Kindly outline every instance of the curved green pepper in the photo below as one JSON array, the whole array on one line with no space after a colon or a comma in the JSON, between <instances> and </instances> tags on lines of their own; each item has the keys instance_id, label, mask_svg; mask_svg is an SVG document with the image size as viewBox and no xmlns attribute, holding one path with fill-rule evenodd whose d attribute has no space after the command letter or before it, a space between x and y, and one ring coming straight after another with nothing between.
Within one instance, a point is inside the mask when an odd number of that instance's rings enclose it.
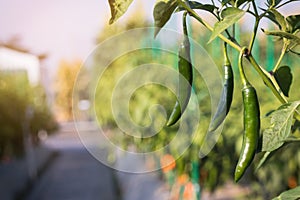
<instances>
[{"instance_id":1,"label":"curved green pepper","mask_svg":"<svg viewBox=\"0 0 300 200\"><path fill-rule=\"evenodd\" d=\"M226 117L230 109L232 101L234 85L234 80L233 73L230 61L229 60L227 52L227 46L225 42L224 44L224 67L223 65L224 71L224 82L221 96L216 113L215 113L209 127L209 132L216 130Z\"/></svg>"},{"instance_id":2,"label":"curved green pepper","mask_svg":"<svg viewBox=\"0 0 300 200\"><path fill-rule=\"evenodd\" d=\"M253 160L255 155L256 150L259 138L260 124L260 114L259 103L255 89L248 81L245 76L242 65L243 50L240 55L239 64L239 68L243 85L242 91L244 110L244 131L242 148L235 172L235 176L234 178L236 182L242 177L246 170Z\"/></svg>"},{"instance_id":3,"label":"curved green pepper","mask_svg":"<svg viewBox=\"0 0 300 200\"><path fill-rule=\"evenodd\" d=\"M242 150L240 156L235 172L235 181L237 182L243 175L245 171L251 163L254 157L258 143L260 126L260 116L259 103L258 101L256 92L254 88L250 84L250 86L243 88L242 93L243 97L244 109L244 130L245 130L243 138Z\"/></svg>"},{"instance_id":4,"label":"curved green pepper","mask_svg":"<svg viewBox=\"0 0 300 200\"><path fill-rule=\"evenodd\" d=\"M172 112L166 125L170 126L174 124L179 120L187 105L189 101L191 93L193 78L193 68L191 63L190 48L190 42L188 37L188 33L186 23L186 19L187 13L185 12L183 16L183 21L184 39L179 49L178 58L178 69L180 74L179 83L179 96L178 100L177 100Z\"/></svg>"}]
</instances>

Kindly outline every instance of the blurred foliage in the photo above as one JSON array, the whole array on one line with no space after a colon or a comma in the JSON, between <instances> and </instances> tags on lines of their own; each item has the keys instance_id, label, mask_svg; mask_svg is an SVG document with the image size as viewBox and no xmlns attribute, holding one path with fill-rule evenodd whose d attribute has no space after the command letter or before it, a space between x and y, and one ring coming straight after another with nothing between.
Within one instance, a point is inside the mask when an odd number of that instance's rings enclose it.
<instances>
[{"instance_id":1,"label":"blurred foliage","mask_svg":"<svg viewBox=\"0 0 300 200\"><path fill-rule=\"evenodd\" d=\"M7 156L9 157L14 156L21 156L24 152L24 126L29 125L29 129L34 144L38 144L38 133L40 130L44 130L50 133L57 129L57 124L48 106L46 96L43 87L39 85L35 86L30 85L25 73L19 72L8 72L2 71L0 74L0 114L0 158ZM31 112L31 117L27 113L29 108Z\"/></svg>"},{"instance_id":2,"label":"blurred foliage","mask_svg":"<svg viewBox=\"0 0 300 200\"><path fill-rule=\"evenodd\" d=\"M200 183L202 187L213 191L224 184L229 180L233 180L233 175L242 144L243 127L242 116L242 102L241 91L238 73L235 73L235 81L234 100L230 111L225 121L222 133L212 151L202 159L198 160L198 153L209 124L211 116L211 105L209 93L200 74L195 74L194 90L197 96L201 118L192 146L179 157L178 153L179 146L170 146L165 154L169 153L178 157L176 161L176 171L178 175L185 173L191 174L191 164L194 160L199 162ZM276 154L255 174L254 169L256 162L249 169L239 184L250 186L254 190L248 198L257 199L269 199L287 188L291 188L300 183L300 155L298 149L298 143L292 143L280 149L281 153ZM109 129L114 129L118 126L111 108L113 92L120 78L129 71L142 64L157 63L176 68L177 64L177 57L160 51L161 55L155 56L152 51L148 49L128 53L116 59L108 66L97 84L95 96L95 111L99 122ZM158 104L164 107L165 111L169 114L176 100L175 95L166 88L155 84L151 84L139 88L132 94L129 105L129 111L134 123L144 127L152 128L161 125L161 121L165 122L165 115L159 109L154 111L150 109L153 105ZM110 138L113 143L124 149L134 146L137 152L147 152L157 150L168 144L176 135L179 125L172 127L164 127L153 137L139 139L123 132L117 132ZM270 123L265 115L269 112L276 109L280 104L261 79L257 79L257 73L247 64L245 68L250 81L255 87L259 97L262 122L262 131ZM291 87L290 100L300 100L299 92L300 78L300 69L296 63L294 55L289 55L282 63L290 66L294 75L294 81ZM208 45L202 44L222 71L221 50L221 44L218 39ZM128 30L128 26L122 25L105 27L99 35L99 42L122 31ZM133 18L129 20L130 28L141 26L141 17L132 14ZM201 29L195 28L193 38L208 38L209 34ZM106 59L106 55L95 53L95 70L97 67L97 61ZM237 54L231 54L234 71L237 72ZM118 49L126 48L132 41L122 42L118 41ZM151 79L151 72L135 79L142 78L146 80ZM266 59L266 55L263 51L259 57L263 63ZM207 59L201 55L193 55L201 60ZM114 51L115 46L110 46L107 52ZM265 40L256 45L265 46ZM193 116L189 116L187 122L193 120ZM276 48L274 54L278 54L280 50ZM200 44L207 40L201 39ZM299 130L294 133L299 136ZM182 125L189 127L188 123ZM258 152L257 158L261 156ZM211 73L211 77L216 76Z\"/></svg>"}]
</instances>

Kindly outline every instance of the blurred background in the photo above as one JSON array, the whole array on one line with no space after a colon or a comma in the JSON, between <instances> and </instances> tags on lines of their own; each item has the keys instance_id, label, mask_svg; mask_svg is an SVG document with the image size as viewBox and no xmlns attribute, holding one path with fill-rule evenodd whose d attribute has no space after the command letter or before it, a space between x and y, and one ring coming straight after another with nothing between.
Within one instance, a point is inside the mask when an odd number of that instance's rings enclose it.
<instances>
[{"instance_id":1,"label":"blurred background","mask_svg":"<svg viewBox=\"0 0 300 200\"><path fill-rule=\"evenodd\" d=\"M200 74L195 74L195 89L201 112L201 126L197 131L197 136L190 148L171 165L157 172L140 175L118 172L105 166L93 158L81 143L73 122L73 109L86 110L88 114L83 116L79 127L87 136L97 130L97 124L90 120L91 102L73 99L73 90L77 75L85 60L99 43L112 36L130 29L153 26L152 13L155 0L145 0L135 1L124 16L117 22L109 27L110 9L107 1L93 0L88 1L54 0L29 0L25 1L15 0L6 1L0 0L0 182L0 199L131 199L200 199L228 199L270 199L284 190L296 187L300 181L300 155L297 149L297 143L292 143L281 148L279 153L272 157L264 167L255 174L252 167L238 185L233 182L233 174L240 151L243 131L241 98L239 84L236 85L232 108L225 122L222 134L213 150L204 158L199 161L198 152L211 119L209 95L205 83ZM118 128L109 106L112 91L116 83L116 78L135 66L153 61L173 66L177 64L176 56L152 51L142 51L129 54L115 60L109 67L103 76L104 82L91 84L99 84L95 93L95 102L104 102L100 105L95 103L95 114L102 122L110 140L117 143L125 150L132 148L139 152L154 151L169 143L176 134L178 126L163 129L154 137L142 140L130 137L118 137L114 132ZM137 124L148 124L150 119L144 117L148 111L148 107L155 103L162 104L169 114L176 99L174 95L163 87L155 86L147 86L136 91L130 103L130 113ZM254 47L254 56L263 67L271 69L280 53L280 43L260 33ZM207 45L210 33L193 20L189 20L190 32L193 38L202 45L222 71L222 42L218 39ZM256 87L261 105L263 128L268 125L268 120L264 115L281 105L261 81L256 81L258 75L250 67L247 72L250 80ZM290 91L290 100L299 100L300 70L297 56L288 54L281 63L290 67L295 78ZM242 44L244 36L249 35L247 24L253 19L245 17L236 28L237 37ZM125 159L120 161L109 149L101 147L109 163L117 165L121 162L131 162ZM181 15L176 13L166 27L180 31ZM97 70L97 60L105 60L107 55L98 54L96 49L94 55L95 65L88 70L91 75ZM295 2L281 11L288 15L295 14L300 4ZM176 149L168 149L161 157L165 160L171 160L178 153ZM231 53L233 69L237 71L237 53ZM150 160L146 165L163 165L162 160ZM264 21L262 27L275 27L272 23ZM130 42L119 44L117 48L125 48ZM79 96L88 99L88 94L81 92ZM111 46L106 52L114 51L115 46ZM78 83L85 89L86 81ZM235 82L239 83L239 77L235 76ZM203 59L201 55L193 55ZM295 134L300 134L296 128ZM78 105L75 109L72 105Z\"/></svg>"}]
</instances>

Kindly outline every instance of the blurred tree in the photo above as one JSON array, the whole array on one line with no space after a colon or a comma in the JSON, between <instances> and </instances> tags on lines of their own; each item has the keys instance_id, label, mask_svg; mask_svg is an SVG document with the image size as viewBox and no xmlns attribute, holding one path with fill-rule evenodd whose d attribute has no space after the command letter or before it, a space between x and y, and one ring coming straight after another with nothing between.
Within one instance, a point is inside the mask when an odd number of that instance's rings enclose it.
<instances>
[{"instance_id":1,"label":"blurred tree","mask_svg":"<svg viewBox=\"0 0 300 200\"><path fill-rule=\"evenodd\" d=\"M77 74L79 72L81 65L81 61L77 60L73 61L64 61L64 60L60 62L56 77L55 87L56 91L56 104L59 108L58 115L61 120L71 120L73 119L72 110L72 97L74 85L76 80Z\"/></svg>"},{"instance_id":2,"label":"blurred tree","mask_svg":"<svg viewBox=\"0 0 300 200\"><path fill-rule=\"evenodd\" d=\"M31 108L33 115L29 122L30 133L31 133L35 144L38 144L38 133L40 130L44 130L50 133L57 129L57 124L48 106L44 88L40 85L32 87L29 82L25 73L19 72L2 72L0 74L0 148L0 160L4 157L11 157L23 154L24 150L24 127L26 109Z\"/></svg>"},{"instance_id":3,"label":"blurred tree","mask_svg":"<svg viewBox=\"0 0 300 200\"><path fill-rule=\"evenodd\" d=\"M30 101L29 98L26 98L28 92L29 86L28 80L24 74L18 74L3 73L3 71L0 75L0 109L1 113L0 118L0 142L1 140L0 149L0 156L6 156L10 157L14 155L21 155L23 152L23 141L22 122L24 121L26 105L28 105ZM22 87L19 86L22 85Z\"/></svg>"}]
</instances>

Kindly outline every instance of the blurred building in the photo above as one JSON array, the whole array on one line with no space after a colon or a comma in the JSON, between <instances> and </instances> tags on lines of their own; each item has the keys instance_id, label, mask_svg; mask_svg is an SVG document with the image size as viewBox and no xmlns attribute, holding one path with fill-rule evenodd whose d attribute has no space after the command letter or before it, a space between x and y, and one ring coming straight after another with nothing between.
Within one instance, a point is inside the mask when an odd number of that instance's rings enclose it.
<instances>
[{"instance_id":1,"label":"blurred building","mask_svg":"<svg viewBox=\"0 0 300 200\"><path fill-rule=\"evenodd\" d=\"M25 72L28 78L29 82L33 85L37 85L40 81L41 76L40 65L40 61L38 57L38 56L28 53L19 51L5 47L0 47L0 70L3 71L18 73L18 72L23 73Z\"/></svg>"},{"instance_id":2,"label":"blurred building","mask_svg":"<svg viewBox=\"0 0 300 200\"><path fill-rule=\"evenodd\" d=\"M44 87L49 103L52 99L52 95L50 85L51 87L51 82L47 68L42 65L42 61L46 58L45 54L38 55L34 54L27 50L19 47L4 44L0 44L0 71L11 73L24 73L27 77L31 85L35 86L40 84Z\"/></svg>"}]
</instances>

